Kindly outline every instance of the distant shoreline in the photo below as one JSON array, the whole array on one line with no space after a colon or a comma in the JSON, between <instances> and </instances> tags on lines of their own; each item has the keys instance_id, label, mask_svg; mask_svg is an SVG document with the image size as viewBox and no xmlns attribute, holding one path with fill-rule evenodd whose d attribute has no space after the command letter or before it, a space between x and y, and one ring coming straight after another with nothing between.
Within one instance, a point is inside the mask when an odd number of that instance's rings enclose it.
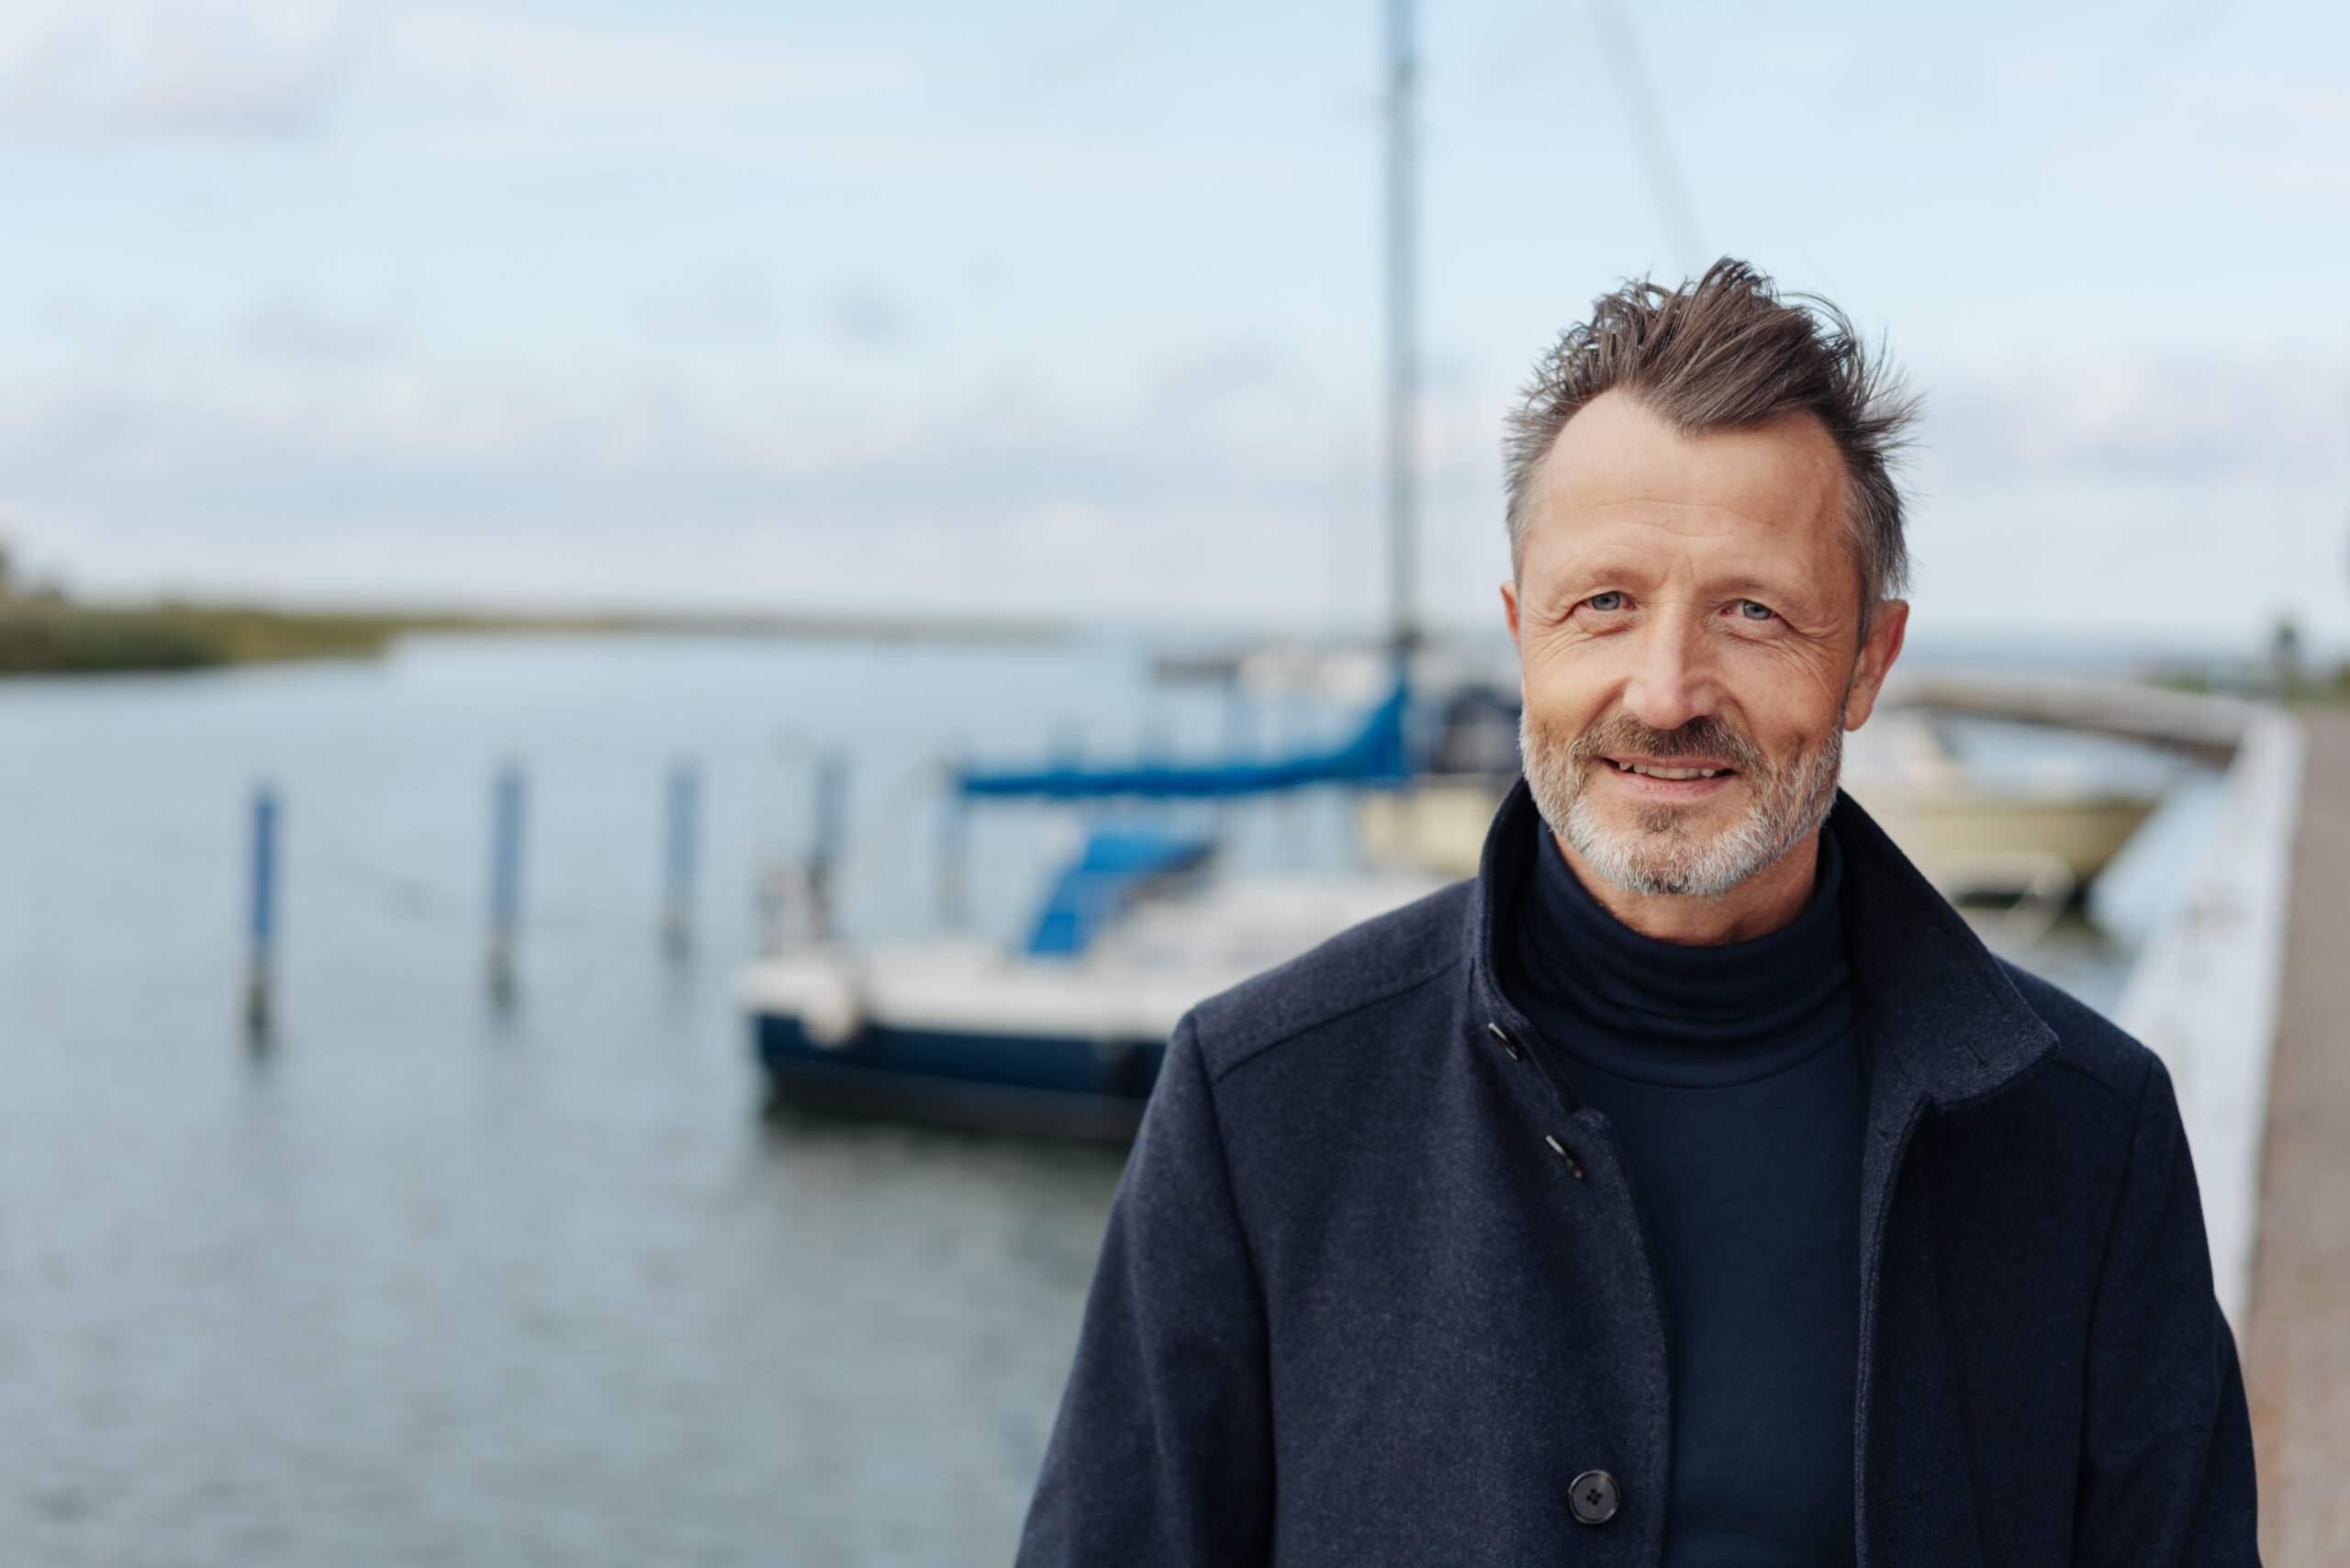
<instances>
[{"instance_id":1,"label":"distant shoreline","mask_svg":"<svg viewBox=\"0 0 2350 1568\"><path fill-rule=\"evenodd\" d=\"M1072 629L1053 622L963 617L731 613L606 613L411 611L318 611L171 601L150 605L110 606L38 596L0 599L0 677L185 671L253 663L374 658L402 636L432 633L512 634L663 633L863 641L1036 644L1061 641Z\"/></svg>"}]
</instances>

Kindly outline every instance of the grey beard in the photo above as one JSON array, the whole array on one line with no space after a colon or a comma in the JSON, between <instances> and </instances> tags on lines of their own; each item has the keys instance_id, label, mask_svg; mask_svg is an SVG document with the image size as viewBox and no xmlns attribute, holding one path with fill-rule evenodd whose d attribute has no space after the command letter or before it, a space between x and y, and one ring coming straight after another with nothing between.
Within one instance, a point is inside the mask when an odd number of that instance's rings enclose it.
<instances>
[{"instance_id":1,"label":"grey beard","mask_svg":"<svg viewBox=\"0 0 2350 1568\"><path fill-rule=\"evenodd\" d=\"M1521 713L1520 749L1529 790L1544 822L1601 877L1622 890L1638 895L1667 894L1715 899L1774 863L1819 826L1832 808L1841 770L1843 717L1841 704L1826 738L1784 767L1774 766L1748 735L1708 715L1672 731L1654 731L1621 713L1566 743L1535 725L1530 710ZM1742 819L1709 838L1697 838L1685 826L1686 808L1666 803L1635 809L1628 831L1604 824L1590 790L1590 762L1613 751L1633 751L1658 757L1708 755L1726 757L1752 788L1750 805Z\"/></svg>"}]
</instances>

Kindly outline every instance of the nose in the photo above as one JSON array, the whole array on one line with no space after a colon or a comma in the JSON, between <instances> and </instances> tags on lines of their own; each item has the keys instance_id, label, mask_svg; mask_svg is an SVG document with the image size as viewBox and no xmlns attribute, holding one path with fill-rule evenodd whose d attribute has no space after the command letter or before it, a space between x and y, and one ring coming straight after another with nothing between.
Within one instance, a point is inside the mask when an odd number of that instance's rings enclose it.
<instances>
[{"instance_id":1,"label":"nose","mask_svg":"<svg viewBox=\"0 0 2350 1568\"><path fill-rule=\"evenodd\" d=\"M1624 708L1639 722L1656 731L1670 731L1714 711L1718 692L1706 654L1701 631L1693 616L1677 610L1657 615L1637 634L1634 650L1635 665L1623 690Z\"/></svg>"}]
</instances>

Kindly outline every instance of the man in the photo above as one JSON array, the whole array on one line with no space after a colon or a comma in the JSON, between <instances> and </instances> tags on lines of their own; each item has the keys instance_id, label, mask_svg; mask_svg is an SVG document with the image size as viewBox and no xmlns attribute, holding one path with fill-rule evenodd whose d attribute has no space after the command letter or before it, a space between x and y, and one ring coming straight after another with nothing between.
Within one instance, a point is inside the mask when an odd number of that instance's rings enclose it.
<instances>
[{"instance_id":1,"label":"man","mask_svg":"<svg viewBox=\"0 0 2350 1568\"><path fill-rule=\"evenodd\" d=\"M1865 722L1904 636L1902 516L1887 461L1909 417L1840 314L1726 260L1678 294L1634 286L1608 297L1548 356L1513 423L1508 485L1514 579L1502 592L1523 668L1525 779L1496 816L1479 875L1198 1007L1179 1028L1113 1215L1070 1382L1020 1558L1028 1565L1592 1563L1710 1568L2241 1564L2255 1562L2251 1444L2233 1343L2214 1300L2195 1182L2168 1080L2152 1055L2056 989L1994 958L1862 812L1836 791L1841 733Z\"/></svg>"}]
</instances>

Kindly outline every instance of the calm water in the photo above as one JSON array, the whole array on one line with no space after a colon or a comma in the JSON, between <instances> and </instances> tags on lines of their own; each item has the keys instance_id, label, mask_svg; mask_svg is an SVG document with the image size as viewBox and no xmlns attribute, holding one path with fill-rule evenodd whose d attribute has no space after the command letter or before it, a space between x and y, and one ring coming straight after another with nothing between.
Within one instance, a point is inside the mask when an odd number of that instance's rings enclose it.
<instances>
[{"instance_id":1,"label":"calm water","mask_svg":"<svg viewBox=\"0 0 2350 1568\"><path fill-rule=\"evenodd\" d=\"M1243 735L1277 745L1343 726L1343 711L1298 700L1236 714L1209 691L1153 690L1139 645L971 649L680 639L442 640L412 643L384 662L170 678L0 684L0 1562L59 1568L316 1568L319 1564L963 1564L1008 1561L1053 1412L1122 1151L802 1115L765 1121L728 978L755 945L758 868L805 847L813 757L845 748L854 782L844 924L858 937L918 933L936 922L937 766L943 756L1209 749ZM278 785L285 814L279 1029L267 1052L249 1050L239 1019L248 801L262 778ZM494 1007L482 981L490 779L509 760L530 777L526 927L517 1004ZM972 919L997 934L1018 929L1065 822L1016 805L988 812L972 843ZM663 779L680 756L699 761L706 800L695 946L678 962L657 944ZM1221 822L1247 862L1313 866L1345 852L1338 801L1252 805Z\"/></svg>"},{"instance_id":2,"label":"calm water","mask_svg":"<svg viewBox=\"0 0 2350 1568\"><path fill-rule=\"evenodd\" d=\"M1138 650L1100 645L984 650L744 642L450 640L412 644L385 662L189 678L0 686L0 1562L39 1565L978 1563L1007 1561L1051 1417L1122 1151L807 1117L765 1122L727 979L755 940L751 888L758 863L804 843L809 756L847 743L856 767L847 924L867 935L930 922L934 761L950 745L1017 757L1055 746L1132 747L1144 713L1155 745L1208 745L1230 723L1208 695L1150 694ZM248 1051L238 1019L247 799L260 777L276 780L286 810L280 1030L266 1055ZM531 777L527 928L519 1004L501 1014L481 983L490 776L510 757ZM707 803L697 946L677 964L656 943L662 779L677 756L699 759ZM981 825L975 855L978 919L1002 929L1029 907L1046 817L1013 809ZM1254 838L1294 856L1336 820L1314 806L1255 823Z\"/></svg>"}]
</instances>

